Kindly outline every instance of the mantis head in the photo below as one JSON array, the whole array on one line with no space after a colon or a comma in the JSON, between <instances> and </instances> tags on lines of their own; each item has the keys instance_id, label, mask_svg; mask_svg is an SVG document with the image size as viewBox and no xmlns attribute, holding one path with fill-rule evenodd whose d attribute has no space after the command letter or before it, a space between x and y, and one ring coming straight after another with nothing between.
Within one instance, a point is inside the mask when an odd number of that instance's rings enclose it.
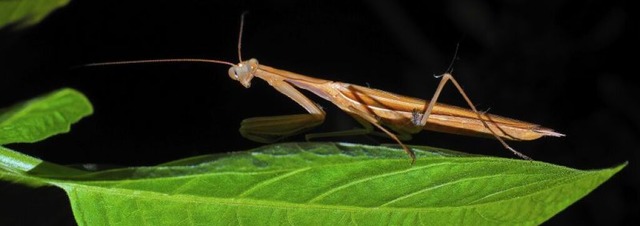
<instances>
[{"instance_id":1,"label":"mantis head","mask_svg":"<svg viewBox=\"0 0 640 226\"><path fill-rule=\"evenodd\" d=\"M249 88L251 84L251 81L254 76L254 74L258 68L258 62L257 60L252 58L251 60L241 62L236 65L235 65L230 68L229 69L228 73L231 79L238 81L246 88Z\"/></svg>"}]
</instances>

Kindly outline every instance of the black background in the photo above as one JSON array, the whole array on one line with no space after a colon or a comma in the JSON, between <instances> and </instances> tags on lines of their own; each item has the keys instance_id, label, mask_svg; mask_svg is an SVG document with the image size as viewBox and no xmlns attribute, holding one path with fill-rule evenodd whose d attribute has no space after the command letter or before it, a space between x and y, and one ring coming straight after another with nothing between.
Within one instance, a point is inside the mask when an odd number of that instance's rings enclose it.
<instances>
[{"instance_id":1,"label":"black background","mask_svg":"<svg viewBox=\"0 0 640 226\"><path fill-rule=\"evenodd\" d=\"M478 107L497 114L541 124L567 134L566 138L546 138L531 142L511 143L516 149L538 160L580 169L606 168L628 161L629 166L586 197L551 219L547 225L617 225L638 223L640 120L639 84L636 80L639 24L628 1L494 1L462 0L417 2L367 1L288 1L90 1L76 1L49 16L44 22L25 30L0 30L0 107L63 87L72 87L86 94L94 105L95 113L72 127L72 132L34 144L8 145L13 149L50 161L63 164L95 163L128 166L151 165L195 155L242 150L262 145L243 139L237 131L240 121L246 117L301 113L303 109L261 81L255 80L248 90L226 76L227 66L188 63L135 65L70 69L75 65L96 62L161 58L209 58L237 62L236 50L240 13L247 11L242 53L244 58L256 58L265 65L326 79L365 85L401 94L429 99L439 80L432 76L446 71L459 43L458 59L453 64L454 74ZM57 225L74 224L66 195L57 188L31 188L3 183L0 187L0 224L38 224ZM423 132L407 143L433 146L496 156L514 157L493 140ZM313 132L333 131L351 128L358 125L329 102L313 97L328 113L327 122ZM381 138L352 137L327 139L375 144L393 142ZM459 95L450 86L443 95L442 102L465 106ZM302 135L286 141L303 141Z\"/></svg>"}]
</instances>

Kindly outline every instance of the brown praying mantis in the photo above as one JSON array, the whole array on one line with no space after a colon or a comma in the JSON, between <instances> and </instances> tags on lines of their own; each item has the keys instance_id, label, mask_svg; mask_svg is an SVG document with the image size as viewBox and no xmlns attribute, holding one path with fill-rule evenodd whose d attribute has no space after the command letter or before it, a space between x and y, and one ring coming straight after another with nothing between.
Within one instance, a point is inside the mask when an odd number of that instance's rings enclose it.
<instances>
[{"instance_id":1,"label":"brown praying mantis","mask_svg":"<svg viewBox=\"0 0 640 226\"><path fill-rule=\"evenodd\" d=\"M431 100L427 101L380 90L341 82L326 80L295 73L260 64L254 59L243 61L241 55L241 44L244 19L244 13L241 18L238 42L238 57L240 62L236 64L224 61L208 59L162 59L123 61L87 64L82 66L97 66L127 64L175 62L199 62L229 65L228 76L246 88L250 88L253 77L262 79L275 89L303 107L309 113L303 114L249 118L242 121L239 130L242 136L251 140L264 143L271 143L293 135L302 133L323 123L326 114L321 107L301 93L298 89L304 89L334 104L361 124L364 128L343 131L305 135L307 140L323 137L361 135L377 133L376 128L398 143L410 157L413 164L416 158L413 151L401 141L411 139L411 135L424 130L471 136L494 137L507 149L525 160L530 158L510 147L504 140L533 140L545 136L560 137L565 135L535 124L478 111L461 86L449 72L439 76L441 79ZM436 103L446 83L451 81L471 109Z\"/></svg>"}]
</instances>

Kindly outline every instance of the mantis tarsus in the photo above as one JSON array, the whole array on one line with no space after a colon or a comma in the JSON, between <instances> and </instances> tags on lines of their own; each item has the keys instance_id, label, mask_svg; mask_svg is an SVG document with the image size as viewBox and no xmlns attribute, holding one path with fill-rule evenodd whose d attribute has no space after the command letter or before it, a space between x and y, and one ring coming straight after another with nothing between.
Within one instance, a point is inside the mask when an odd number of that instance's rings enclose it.
<instances>
[{"instance_id":1,"label":"mantis tarsus","mask_svg":"<svg viewBox=\"0 0 640 226\"><path fill-rule=\"evenodd\" d=\"M412 134L425 130L429 130L460 135L494 137L506 148L519 157L526 159L531 159L510 147L504 140L532 140L545 136L559 137L564 135L547 128L531 123L479 112L458 83L450 73L444 73L431 101L403 96L380 90L346 83L315 78L259 64L255 58L243 62L241 55L241 45L244 14L241 20L238 42L238 57L240 62L236 64L224 61L207 59L163 59L124 61L88 64L84 66L172 62L199 62L231 65L228 73L230 78L237 81L246 88L249 88L254 77L260 78L277 90L302 106L309 113L290 115L251 118L242 120L240 130L242 136L251 140L268 143L293 135L298 134L323 123L326 113L315 103L302 94L298 89L305 89L332 103L350 115L363 125L362 129L316 134L307 134L306 139L333 136L370 134L374 132L374 126L398 143L411 158L412 164L415 160L415 153L400 140L409 140ZM467 109L436 103L443 88L449 81L455 86L471 109Z\"/></svg>"}]
</instances>

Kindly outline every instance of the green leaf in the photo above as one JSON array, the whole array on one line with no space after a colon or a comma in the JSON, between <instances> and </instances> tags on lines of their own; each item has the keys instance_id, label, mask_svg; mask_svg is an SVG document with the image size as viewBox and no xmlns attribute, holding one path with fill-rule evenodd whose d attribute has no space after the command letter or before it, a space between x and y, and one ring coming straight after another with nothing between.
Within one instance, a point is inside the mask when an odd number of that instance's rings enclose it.
<instances>
[{"instance_id":1,"label":"green leaf","mask_svg":"<svg viewBox=\"0 0 640 226\"><path fill-rule=\"evenodd\" d=\"M58 90L43 96L20 103L8 108L0 109L0 145L4 144L26 142L35 142L60 133L68 132L71 124L92 113L92 106L85 96L79 92L69 88ZM46 172L47 174L62 175L68 175L81 174L85 172L45 162L39 159L16 152L5 147L0 146L0 179L11 181L34 186L39 186L47 184L41 180L29 177L19 176L28 172Z\"/></svg>"},{"instance_id":2,"label":"green leaf","mask_svg":"<svg viewBox=\"0 0 640 226\"><path fill-rule=\"evenodd\" d=\"M0 145L12 143L30 143L42 140L56 134L68 132L71 124L76 122L82 118L91 114L93 111L91 104L84 95L72 89L62 89L51 93L4 109L0 109Z\"/></svg>"},{"instance_id":3,"label":"green leaf","mask_svg":"<svg viewBox=\"0 0 640 226\"><path fill-rule=\"evenodd\" d=\"M426 147L413 147L418 157L415 165L410 165L407 157L401 149L387 147L326 143L289 143L272 145L245 152L196 157L151 167L140 167L81 173L61 170L52 173L37 167L26 173L14 173L20 170L0 170L0 179L15 181L38 181L43 184L55 185L65 190L69 196L75 217L79 225L209 225L213 224L238 225L381 225L538 225L587 194L623 168L626 164L608 169L584 171L534 161L472 156Z\"/></svg>"},{"instance_id":4,"label":"green leaf","mask_svg":"<svg viewBox=\"0 0 640 226\"><path fill-rule=\"evenodd\" d=\"M0 0L0 28L5 26L14 24L20 27L36 24L46 17L51 12L58 8L66 5L70 0Z\"/></svg>"},{"instance_id":5,"label":"green leaf","mask_svg":"<svg viewBox=\"0 0 640 226\"><path fill-rule=\"evenodd\" d=\"M267 146L246 152L192 157L151 167L133 167L95 172L71 168L43 161L0 146L0 180L34 186L57 186L67 191L78 225L138 225L267 224L342 225L347 224L370 225L430 224L491 225L538 225L587 194L623 168L626 164L609 169L584 171L539 162L477 156L427 147L413 147L419 160L412 166L402 149L388 147L325 143L291 143ZM63 89L0 111L0 144L20 142L34 142L56 134L68 131L71 124L92 112L91 105L83 95L72 89Z\"/></svg>"}]
</instances>

